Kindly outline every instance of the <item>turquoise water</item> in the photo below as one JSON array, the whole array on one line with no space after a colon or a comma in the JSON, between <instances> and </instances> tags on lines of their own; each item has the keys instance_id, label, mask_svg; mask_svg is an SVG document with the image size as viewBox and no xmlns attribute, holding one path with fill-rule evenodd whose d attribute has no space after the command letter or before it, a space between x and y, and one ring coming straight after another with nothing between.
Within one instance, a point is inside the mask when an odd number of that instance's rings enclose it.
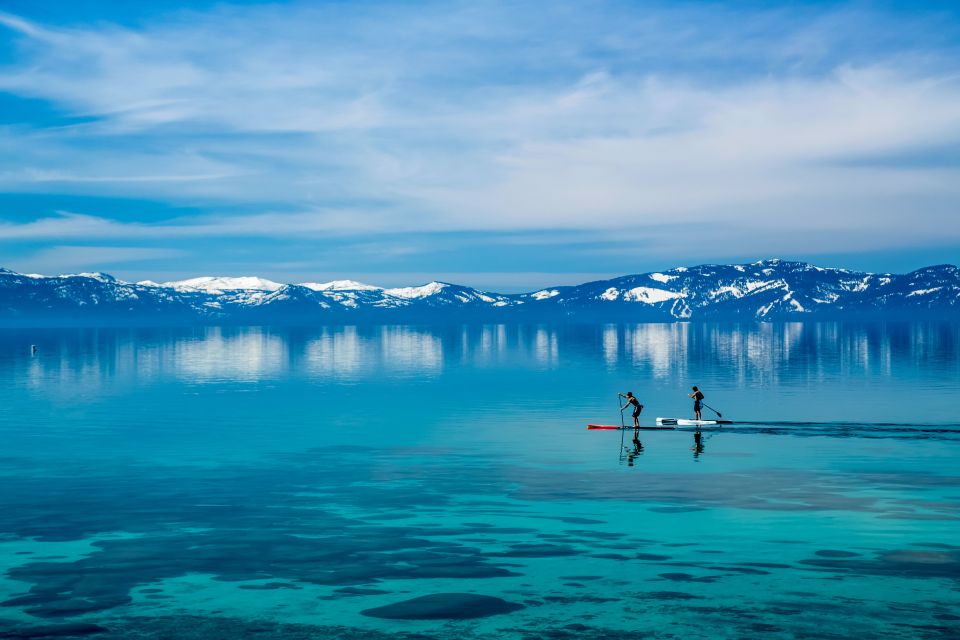
<instances>
[{"instance_id":1,"label":"turquoise water","mask_svg":"<svg viewBox=\"0 0 960 640\"><path fill-rule=\"evenodd\" d=\"M530 638L957 637L960 632L960 325L680 325L325 328L313 330L227 329L0 332L0 629L21 638L42 633L98 633L97 638ZM586 431L587 422L618 423L617 392L632 390L645 405L644 425L658 416L690 416L689 385L703 387L708 403L738 424L705 434L699 448L690 432L604 432Z\"/></svg>"}]
</instances>

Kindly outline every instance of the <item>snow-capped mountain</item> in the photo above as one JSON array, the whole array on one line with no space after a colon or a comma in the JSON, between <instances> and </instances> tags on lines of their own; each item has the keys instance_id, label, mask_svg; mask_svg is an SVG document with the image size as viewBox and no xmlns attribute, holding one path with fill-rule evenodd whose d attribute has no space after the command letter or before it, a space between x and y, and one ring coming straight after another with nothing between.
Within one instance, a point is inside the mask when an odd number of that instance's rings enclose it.
<instances>
[{"instance_id":1,"label":"snow-capped mountain","mask_svg":"<svg viewBox=\"0 0 960 640\"><path fill-rule=\"evenodd\" d=\"M283 284L257 277L250 276L238 277L221 277L205 276L179 281L167 282L158 284L148 281L140 282L139 284L170 288L180 291L200 291L217 294L227 291L245 290L276 291L283 287Z\"/></svg>"},{"instance_id":2,"label":"snow-capped mountain","mask_svg":"<svg viewBox=\"0 0 960 640\"><path fill-rule=\"evenodd\" d=\"M366 284L351 280L336 280L324 283L300 283L301 286L317 291L365 291L382 290L382 287Z\"/></svg>"},{"instance_id":3,"label":"snow-capped mountain","mask_svg":"<svg viewBox=\"0 0 960 640\"><path fill-rule=\"evenodd\" d=\"M0 268L0 324L8 326L124 324L299 324L376 322L623 321L730 321L832 319L960 319L960 269L951 265L932 266L906 274L866 273L780 260L765 260L748 264L695 266L626 276L574 286L551 287L524 294L499 294L439 281L411 287L385 288L349 280L284 284L257 277L202 277L172 282L123 282L101 272L54 276L17 273Z\"/></svg>"}]
</instances>

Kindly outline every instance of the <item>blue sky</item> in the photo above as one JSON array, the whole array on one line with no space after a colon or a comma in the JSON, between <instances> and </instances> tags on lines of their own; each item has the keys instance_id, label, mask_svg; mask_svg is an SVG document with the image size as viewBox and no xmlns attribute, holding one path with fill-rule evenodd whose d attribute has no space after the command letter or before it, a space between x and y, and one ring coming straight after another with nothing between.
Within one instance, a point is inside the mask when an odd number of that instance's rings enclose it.
<instances>
[{"instance_id":1,"label":"blue sky","mask_svg":"<svg viewBox=\"0 0 960 640\"><path fill-rule=\"evenodd\" d=\"M784 257L855 268L900 271L959 259L960 240L960 17L954 3L912 3L486 2L149 2L7 0L0 11L0 265L26 272L52 273L101 270L129 279L254 274L289 282L349 277L391 286L437 278L508 291L690 264Z\"/></svg>"}]
</instances>

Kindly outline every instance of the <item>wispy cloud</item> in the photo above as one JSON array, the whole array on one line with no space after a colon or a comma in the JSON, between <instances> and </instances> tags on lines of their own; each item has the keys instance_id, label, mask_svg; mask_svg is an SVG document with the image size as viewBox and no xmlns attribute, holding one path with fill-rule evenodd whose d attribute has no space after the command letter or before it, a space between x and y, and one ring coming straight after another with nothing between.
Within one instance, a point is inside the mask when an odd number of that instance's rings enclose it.
<instances>
[{"instance_id":1,"label":"wispy cloud","mask_svg":"<svg viewBox=\"0 0 960 640\"><path fill-rule=\"evenodd\" d=\"M20 261L23 270L40 272L45 274L67 272L79 268L89 267L99 269L122 263L178 258L185 254L177 249L109 246L61 246L57 245L43 249Z\"/></svg>"},{"instance_id":2,"label":"wispy cloud","mask_svg":"<svg viewBox=\"0 0 960 640\"><path fill-rule=\"evenodd\" d=\"M559 3L547 10L520 2L221 6L204 13L182 11L135 29L109 24L64 27L0 13L0 22L14 37L13 60L0 70L0 91L49 102L74 120L53 127L25 124L0 128L0 190L149 198L198 208L201 215L146 224L136 213L110 220L90 211L0 224L0 239L57 241L136 238L341 236L480 231L502 233L589 229L604 241L629 235L681 260L697 256L704 242L757 253L805 245L804 251L872 250L902 243L960 242L960 163L899 162L960 144L960 70L955 16L873 10L857 5L728 9L716 4Z\"/></svg>"}]
</instances>

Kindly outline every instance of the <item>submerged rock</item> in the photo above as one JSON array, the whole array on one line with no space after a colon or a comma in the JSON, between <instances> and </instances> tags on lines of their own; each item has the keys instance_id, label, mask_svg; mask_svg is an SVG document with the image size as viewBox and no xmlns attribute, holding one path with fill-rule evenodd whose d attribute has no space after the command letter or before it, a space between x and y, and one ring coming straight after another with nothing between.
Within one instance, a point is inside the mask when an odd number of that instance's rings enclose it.
<instances>
[{"instance_id":1,"label":"submerged rock","mask_svg":"<svg viewBox=\"0 0 960 640\"><path fill-rule=\"evenodd\" d=\"M107 632L106 628L95 624L87 623L66 623L68 624L20 627L8 632L0 631L0 638L14 640L40 640L48 638L59 638L85 636Z\"/></svg>"},{"instance_id":2,"label":"submerged rock","mask_svg":"<svg viewBox=\"0 0 960 640\"><path fill-rule=\"evenodd\" d=\"M508 613L525 608L524 606L491 596L463 593L441 593L423 596L383 606L361 611L362 615L378 618L404 620L460 619L479 618Z\"/></svg>"},{"instance_id":3,"label":"submerged rock","mask_svg":"<svg viewBox=\"0 0 960 640\"><path fill-rule=\"evenodd\" d=\"M860 556L861 554L844 550L823 549L815 551L815 555L822 557L835 558L851 558Z\"/></svg>"},{"instance_id":4,"label":"submerged rock","mask_svg":"<svg viewBox=\"0 0 960 640\"><path fill-rule=\"evenodd\" d=\"M26 613L35 616L45 618L62 618L102 611L130 603L132 599L128 596L124 595L92 597L88 598L76 598L58 599L56 594L49 594L49 598L46 602L25 609Z\"/></svg>"}]
</instances>

